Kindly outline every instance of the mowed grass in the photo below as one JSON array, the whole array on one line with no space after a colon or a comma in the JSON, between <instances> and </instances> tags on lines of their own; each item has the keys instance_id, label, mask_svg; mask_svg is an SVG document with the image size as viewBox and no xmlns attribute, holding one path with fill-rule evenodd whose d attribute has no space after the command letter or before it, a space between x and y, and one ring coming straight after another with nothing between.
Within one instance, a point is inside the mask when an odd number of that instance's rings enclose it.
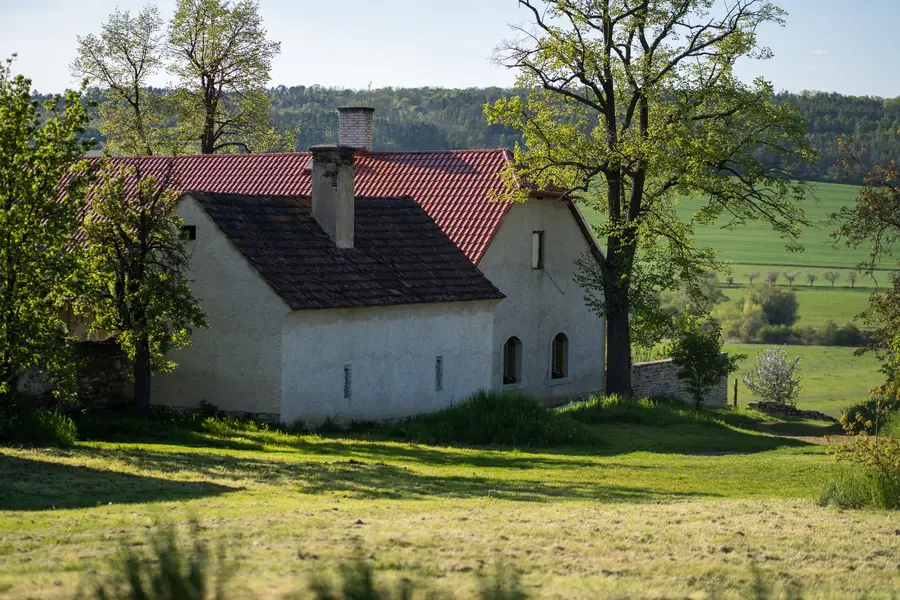
<instances>
[{"instance_id":1,"label":"mowed grass","mask_svg":"<svg viewBox=\"0 0 900 600\"><path fill-rule=\"evenodd\" d=\"M834 226L829 223L830 216L844 207L854 205L858 192L857 186L820 183L811 183L809 195L802 204L810 225L803 230L800 241L804 248L802 252L790 252L783 241L763 222L753 221L731 230L722 228L729 222L725 215L715 224L699 227L694 238L697 246L714 248L718 251L720 259L734 263L736 281L745 283L745 273L752 270L764 274L768 271L794 271L804 273L809 270L820 273L826 270L841 271L841 277L836 285L849 285L846 273L868 257L868 248L849 248L843 243L837 243L830 237ZM678 213L682 219L689 220L705 202L702 198L681 198ZM602 217L586 207L584 212L588 222L597 223ZM831 285L821 278L818 284ZM887 282L886 271L883 278L882 286Z\"/></svg>"},{"instance_id":2,"label":"mowed grass","mask_svg":"<svg viewBox=\"0 0 900 600\"><path fill-rule=\"evenodd\" d=\"M884 375L879 372L879 364L873 355L854 356L855 348L808 346L784 346L788 358L801 357L802 388L798 408L820 411L835 417L840 416L842 410L859 401L868 399L870 389L883 383ZM741 365L740 370L733 377L741 378L755 364L756 358L767 346L762 344L726 344L725 350L731 353L743 353L749 356ZM739 387L739 405L745 406L747 402L759 400L740 382Z\"/></svg>"},{"instance_id":3,"label":"mowed grass","mask_svg":"<svg viewBox=\"0 0 900 600\"><path fill-rule=\"evenodd\" d=\"M296 436L270 432L185 433L168 443L82 443L70 450L0 449L0 598L71 598L74 589L95 573L102 575L123 543L144 544L146 534L164 522L184 523L191 515L200 518L203 536L239 563L233 597L280 598L303 587L311 574L328 573L337 563L361 556L372 563L380 580L428 580L430 586L462 598L475 595L476 573L504 564L521 571L526 592L534 598L667 598L746 597L756 570L773 586L800 586L807 598L885 597L900 585L900 541L894 515L874 512L843 513L818 506L812 501L836 465L823 447L726 425L753 418L734 412L732 417L666 427L617 424L593 425L606 442L595 447L529 451L425 446L356 437ZM754 453L688 453L678 448L681 434L719 427L717 450L726 439L733 448L756 447ZM665 440L668 448L651 453L640 448L648 439Z\"/></svg>"}]
</instances>

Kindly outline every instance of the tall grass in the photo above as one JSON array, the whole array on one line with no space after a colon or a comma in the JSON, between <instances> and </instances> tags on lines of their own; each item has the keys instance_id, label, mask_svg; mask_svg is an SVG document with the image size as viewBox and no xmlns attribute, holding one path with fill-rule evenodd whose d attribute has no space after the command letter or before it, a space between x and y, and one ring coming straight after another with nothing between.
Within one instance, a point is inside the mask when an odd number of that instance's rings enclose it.
<instances>
[{"instance_id":1,"label":"tall grass","mask_svg":"<svg viewBox=\"0 0 900 600\"><path fill-rule=\"evenodd\" d=\"M680 401L661 398L632 398L616 395L594 397L582 402L575 403L560 409L560 413L583 423L592 424L620 423L660 427L712 422L715 418Z\"/></svg>"},{"instance_id":2,"label":"tall grass","mask_svg":"<svg viewBox=\"0 0 900 600\"><path fill-rule=\"evenodd\" d=\"M73 445L78 440L78 430L71 418L58 412L32 407L25 403L10 403L4 404L0 400L0 444L30 446L54 446L65 447Z\"/></svg>"},{"instance_id":3,"label":"tall grass","mask_svg":"<svg viewBox=\"0 0 900 600\"><path fill-rule=\"evenodd\" d=\"M482 391L452 407L433 413L416 417L389 429L392 435L421 443L440 444L496 445L518 447L544 447L570 445L596 445L602 443L598 435L568 415L543 406L531 397L518 393L486 392Z\"/></svg>"},{"instance_id":4,"label":"tall grass","mask_svg":"<svg viewBox=\"0 0 900 600\"><path fill-rule=\"evenodd\" d=\"M833 506L845 509L861 509L870 508L886 510L900 510L900 474L868 470L857 464L848 464L843 467L822 490L818 499L818 503L823 506Z\"/></svg>"}]
</instances>

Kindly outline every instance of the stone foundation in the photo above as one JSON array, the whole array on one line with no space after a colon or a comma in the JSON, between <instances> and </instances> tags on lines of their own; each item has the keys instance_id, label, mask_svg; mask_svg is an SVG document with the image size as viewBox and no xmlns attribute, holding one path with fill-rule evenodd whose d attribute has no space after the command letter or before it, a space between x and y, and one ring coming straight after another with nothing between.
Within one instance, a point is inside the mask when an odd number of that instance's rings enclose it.
<instances>
[{"instance_id":1,"label":"stone foundation","mask_svg":"<svg viewBox=\"0 0 900 600\"><path fill-rule=\"evenodd\" d=\"M758 402L754 403L748 403L747 407L774 416L798 419L831 422L836 423L838 420L821 412L809 410L802 410L790 405L772 402Z\"/></svg>"},{"instance_id":2,"label":"stone foundation","mask_svg":"<svg viewBox=\"0 0 900 600\"><path fill-rule=\"evenodd\" d=\"M632 383L635 396L640 397L660 396L677 398L685 402L694 402L691 394L687 392L683 383L677 376L679 368L671 359L632 364ZM710 406L726 406L728 402L728 381L727 376L709 391L704 399L704 404Z\"/></svg>"}]
</instances>

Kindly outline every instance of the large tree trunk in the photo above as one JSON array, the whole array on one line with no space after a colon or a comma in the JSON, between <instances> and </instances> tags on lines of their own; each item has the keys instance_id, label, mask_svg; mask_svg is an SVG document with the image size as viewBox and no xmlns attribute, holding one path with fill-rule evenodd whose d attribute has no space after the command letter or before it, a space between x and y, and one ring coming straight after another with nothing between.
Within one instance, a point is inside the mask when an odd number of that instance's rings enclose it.
<instances>
[{"instance_id":1,"label":"large tree trunk","mask_svg":"<svg viewBox=\"0 0 900 600\"><path fill-rule=\"evenodd\" d=\"M608 311L606 316L607 338L607 373L606 390L607 394L633 395L631 372L631 343L628 310L620 303L613 304L609 305L617 308Z\"/></svg>"},{"instance_id":2,"label":"large tree trunk","mask_svg":"<svg viewBox=\"0 0 900 600\"><path fill-rule=\"evenodd\" d=\"M149 414L150 405L151 383L150 354L148 337L144 336L138 341L136 349L133 369L134 373L135 387L134 391L135 395L135 405L138 416L145 417Z\"/></svg>"}]
</instances>

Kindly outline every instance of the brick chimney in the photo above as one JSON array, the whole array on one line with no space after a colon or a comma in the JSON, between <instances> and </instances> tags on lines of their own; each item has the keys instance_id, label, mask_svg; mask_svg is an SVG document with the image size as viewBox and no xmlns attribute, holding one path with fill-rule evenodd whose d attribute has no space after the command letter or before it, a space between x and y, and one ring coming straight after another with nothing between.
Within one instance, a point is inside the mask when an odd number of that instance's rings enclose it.
<instances>
[{"instance_id":1,"label":"brick chimney","mask_svg":"<svg viewBox=\"0 0 900 600\"><path fill-rule=\"evenodd\" d=\"M339 143L343 146L348 146L366 151L372 151L374 130L374 108L362 107L344 107L339 109Z\"/></svg>"},{"instance_id":2,"label":"brick chimney","mask_svg":"<svg viewBox=\"0 0 900 600\"><path fill-rule=\"evenodd\" d=\"M312 215L333 240L338 248L348 249L354 247L355 208L354 183L355 170L354 161L355 148L341 145L318 145L310 148L312 155Z\"/></svg>"}]
</instances>

